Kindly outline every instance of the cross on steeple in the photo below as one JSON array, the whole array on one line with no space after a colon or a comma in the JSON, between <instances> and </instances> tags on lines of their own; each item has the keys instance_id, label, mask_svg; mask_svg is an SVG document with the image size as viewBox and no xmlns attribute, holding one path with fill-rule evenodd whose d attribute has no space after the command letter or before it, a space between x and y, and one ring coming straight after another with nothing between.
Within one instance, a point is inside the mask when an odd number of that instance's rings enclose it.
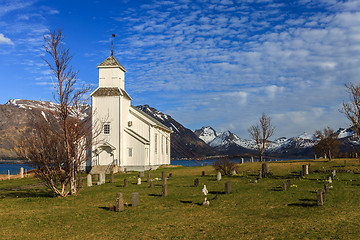
<instances>
[{"instance_id":1,"label":"cross on steeple","mask_svg":"<svg viewBox=\"0 0 360 240\"><path fill-rule=\"evenodd\" d=\"M115 34L112 34L111 45L111 56L113 56L113 39L115 38Z\"/></svg>"}]
</instances>

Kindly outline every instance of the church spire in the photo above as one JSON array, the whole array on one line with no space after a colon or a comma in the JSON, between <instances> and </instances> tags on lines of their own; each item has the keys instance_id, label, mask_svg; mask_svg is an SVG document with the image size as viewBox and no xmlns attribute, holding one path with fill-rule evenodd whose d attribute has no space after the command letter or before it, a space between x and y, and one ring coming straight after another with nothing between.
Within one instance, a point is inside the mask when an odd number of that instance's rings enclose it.
<instances>
[{"instance_id":1,"label":"church spire","mask_svg":"<svg viewBox=\"0 0 360 240\"><path fill-rule=\"evenodd\" d=\"M115 38L115 34L112 34L111 45L111 56L113 56L113 39Z\"/></svg>"}]
</instances>

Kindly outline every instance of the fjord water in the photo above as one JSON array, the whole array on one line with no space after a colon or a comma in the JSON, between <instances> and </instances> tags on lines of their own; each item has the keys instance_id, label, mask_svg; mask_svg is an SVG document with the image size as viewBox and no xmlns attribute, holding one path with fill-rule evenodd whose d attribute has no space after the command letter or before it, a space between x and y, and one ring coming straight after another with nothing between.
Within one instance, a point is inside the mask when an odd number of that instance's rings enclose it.
<instances>
[{"instance_id":1,"label":"fjord water","mask_svg":"<svg viewBox=\"0 0 360 240\"><path fill-rule=\"evenodd\" d=\"M18 163L7 162L3 163L0 163L0 175L3 174L8 174L8 170L10 170L10 174L12 175L16 175L19 174L21 166L22 167L23 167L25 172L25 168L26 169L28 170L32 168L27 165L28 164Z\"/></svg>"}]
</instances>

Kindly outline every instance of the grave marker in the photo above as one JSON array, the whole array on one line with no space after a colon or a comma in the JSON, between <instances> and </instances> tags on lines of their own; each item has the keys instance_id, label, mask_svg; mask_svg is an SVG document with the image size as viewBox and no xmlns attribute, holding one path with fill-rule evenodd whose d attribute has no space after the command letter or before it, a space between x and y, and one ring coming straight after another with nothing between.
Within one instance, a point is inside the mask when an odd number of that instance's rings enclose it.
<instances>
[{"instance_id":1,"label":"grave marker","mask_svg":"<svg viewBox=\"0 0 360 240\"><path fill-rule=\"evenodd\" d=\"M220 181L222 176L221 177L221 173L219 172L217 172L217 181Z\"/></svg>"},{"instance_id":2,"label":"grave marker","mask_svg":"<svg viewBox=\"0 0 360 240\"><path fill-rule=\"evenodd\" d=\"M244 158L241 158L241 164L244 164Z\"/></svg>"},{"instance_id":3,"label":"grave marker","mask_svg":"<svg viewBox=\"0 0 360 240\"><path fill-rule=\"evenodd\" d=\"M120 192L118 192L116 196L116 201L115 210L116 212L123 211L124 209L124 205L123 194Z\"/></svg>"},{"instance_id":4,"label":"grave marker","mask_svg":"<svg viewBox=\"0 0 360 240\"><path fill-rule=\"evenodd\" d=\"M323 206L323 195L321 190L320 189L317 193L317 206Z\"/></svg>"},{"instance_id":5,"label":"grave marker","mask_svg":"<svg viewBox=\"0 0 360 240\"><path fill-rule=\"evenodd\" d=\"M230 194L232 190L231 182L229 181L225 183L225 194Z\"/></svg>"},{"instance_id":6,"label":"grave marker","mask_svg":"<svg viewBox=\"0 0 360 240\"><path fill-rule=\"evenodd\" d=\"M287 185L284 181L282 184L282 191L286 191L287 187Z\"/></svg>"},{"instance_id":7,"label":"grave marker","mask_svg":"<svg viewBox=\"0 0 360 240\"><path fill-rule=\"evenodd\" d=\"M20 177L23 178L24 178L24 169L22 166L20 169Z\"/></svg>"},{"instance_id":8,"label":"grave marker","mask_svg":"<svg viewBox=\"0 0 360 240\"><path fill-rule=\"evenodd\" d=\"M133 192L132 195L132 207L137 207L139 204L139 192Z\"/></svg>"},{"instance_id":9,"label":"grave marker","mask_svg":"<svg viewBox=\"0 0 360 240\"><path fill-rule=\"evenodd\" d=\"M139 177L137 181L137 185L141 185L141 178Z\"/></svg>"},{"instance_id":10,"label":"grave marker","mask_svg":"<svg viewBox=\"0 0 360 240\"><path fill-rule=\"evenodd\" d=\"M88 174L87 177L87 185L88 187L92 187L92 178L91 174Z\"/></svg>"},{"instance_id":11,"label":"grave marker","mask_svg":"<svg viewBox=\"0 0 360 240\"><path fill-rule=\"evenodd\" d=\"M195 178L194 183L194 187L198 187L199 185L199 179L197 178Z\"/></svg>"},{"instance_id":12,"label":"grave marker","mask_svg":"<svg viewBox=\"0 0 360 240\"><path fill-rule=\"evenodd\" d=\"M153 188L154 186L154 182L150 180L150 186L148 187Z\"/></svg>"},{"instance_id":13,"label":"grave marker","mask_svg":"<svg viewBox=\"0 0 360 240\"><path fill-rule=\"evenodd\" d=\"M167 186L167 184L164 184L162 187L162 195L163 197L167 197L168 193Z\"/></svg>"},{"instance_id":14,"label":"grave marker","mask_svg":"<svg viewBox=\"0 0 360 240\"><path fill-rule=\"evenodd\" d=\"M147 182L150 182L151 180L151 174L149 172L147 175Z\"/></svg>"},{"instance_id":15,"label":"grave marker","mask_svg":"<svg viewBox=\"0 0 360 240\"><path fill-rule=\"evenodd\" d=\"M205 171L202 171L202 177L206 176L205 175Z\"/></svg>"},{"instance_id":16,"label":"grave marker","mask_svg":"<svg viewBox=\"0 0 360 240\"><path fill-rule=\"evenodd\" d=\"M237 173L235 169L234 168L231 172L231 175L236 175Z\"/></svg>"},{"instance_id":17,"label":"grave marker","mask_svg":"<svg viewBox=\"0 0 360 240\"><path fill-rule=\"evenodd\" d=\"M139 171L138 176L139 178L144 177L144 171Z\"/></svg>"},{"instance_id":18,"label":"grave marker","mask_svg":"<svg viewBox=\"0 0 360 240\"><path fill-rule=\"evenodd\" d=\"M124 182L124 187L128 187L128 181L125 177Z\"/></svg>"},{"instance_id":19,"label":"grave marker","mask_svg":"<svg viewBox=\"0 0 360 240\"><path fill-rule=\"evenodd\" d=\"M344 167L347 167L347 160L344 160Z\"/></svg>"}]
</instances>

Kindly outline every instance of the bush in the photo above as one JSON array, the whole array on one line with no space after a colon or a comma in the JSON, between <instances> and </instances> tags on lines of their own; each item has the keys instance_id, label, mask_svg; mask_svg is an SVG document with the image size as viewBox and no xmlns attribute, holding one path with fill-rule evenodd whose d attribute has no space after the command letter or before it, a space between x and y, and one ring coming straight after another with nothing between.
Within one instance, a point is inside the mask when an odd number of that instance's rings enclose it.
<instances>
[{"instance_id":1,"label":"bush","mask_svg":"<svg viewBox=\"0 0 360 240\"><path fill-rule=\"evenodd\" d=\"M213 163L213 167L214 167L216 171L218 171L223 175L231 175L231 172L234 170L236 170L236 163L232 161L229 160L229 158L222 158L215 160Z\"/></svg>"}]
</instances>

